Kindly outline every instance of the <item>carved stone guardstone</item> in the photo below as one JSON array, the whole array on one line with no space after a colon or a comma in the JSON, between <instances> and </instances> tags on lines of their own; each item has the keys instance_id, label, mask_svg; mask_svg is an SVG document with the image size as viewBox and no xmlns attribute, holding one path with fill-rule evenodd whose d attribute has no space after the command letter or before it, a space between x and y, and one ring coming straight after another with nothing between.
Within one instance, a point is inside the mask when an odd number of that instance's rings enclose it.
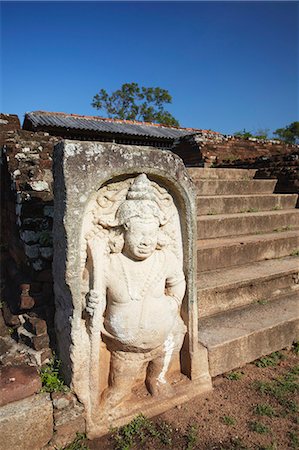
<instances>
[{"instance_id":1,"label":"carved stone guardstone","mask_svg":"<svg viewBox=\"0 0 299 450\"><path fill-rule=\"evenodd\" d=\"M158 414L211 388L206 349L198 343L197 322L196 261L196 207L194 187L180 158L173 153L152 148L103 143L64 141L56 146L54 154L54 261L53 265L56 309L55 323L59 352L66 378L85 407L88 436L92 438L105 434L111 426L120 426L141 412L149 416Z\"/></svg>"}]
</instances>

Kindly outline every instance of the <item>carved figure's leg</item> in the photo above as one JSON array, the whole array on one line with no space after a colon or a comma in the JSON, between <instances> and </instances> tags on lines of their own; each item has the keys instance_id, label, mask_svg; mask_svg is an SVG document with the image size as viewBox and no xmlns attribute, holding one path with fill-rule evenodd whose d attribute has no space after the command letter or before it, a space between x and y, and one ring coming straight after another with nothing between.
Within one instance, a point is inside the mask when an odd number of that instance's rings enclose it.
<instances>
[{"instance_id":1,"label":"carved figure's leg","mask_svg":"<svg viewBox=\"0 0 299 450\"><path fill-rule=\"evenodd\" d=\"M147 388L151 395L158 395L169 396L173 395L173 388L167 380L167 373L170 366L172 362L176 357L181 348L184 339L185 329L182 330L178 330L177 329L178 333L170 333L165 341L159 354L151 360L148 366L147 374L146 379L146 384Z\"/></svg>"},{"instance_id":2,"label":"carved figure's leg","mask_svg":"<svg viewBox=\"0 0 299 450\"><path fill-rule=\"evenodd\" d=\"M103 392L101 402L103 407L114 407L122 403L131 393L133 387L142 367L144 364L143 354L133 354L130 358L130 353L124 352L111 351L111 356L109 380L109 387Z\"/></svg>"}]
</instances>

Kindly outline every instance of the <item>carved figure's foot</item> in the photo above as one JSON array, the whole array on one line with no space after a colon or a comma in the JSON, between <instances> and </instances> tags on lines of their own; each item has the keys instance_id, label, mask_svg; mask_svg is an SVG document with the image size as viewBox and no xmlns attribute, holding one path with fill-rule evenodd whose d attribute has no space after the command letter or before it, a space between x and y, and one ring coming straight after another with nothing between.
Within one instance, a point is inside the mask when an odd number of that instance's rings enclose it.
<instances>
[{"instance_id":1,"label":"carved figure's foot","mask_svg":"<svg viewBox=\"0 0 299 450\"><path fill-rule=\"evenodd\" d=\"M118 407L120 405L127 399L129 395L127 391L125 392L120 391L112 388L107 388L103 393L101 399L101 406L104 410L108 411L112 408Z\"/></svg>"},{"instance_id":2,"label":"carved figure's foot","mask_svg":"<svg viewBox=\"0 0 299 450\"><path fill-rule=\"evenodd\" d=\"M155 380L147 379L146 382L146 386L150 394L153 396L170 397L174 395L174 390L170 383L167 382L163 383L159 382L156 378Z\"/></svg>"}]
</instances>

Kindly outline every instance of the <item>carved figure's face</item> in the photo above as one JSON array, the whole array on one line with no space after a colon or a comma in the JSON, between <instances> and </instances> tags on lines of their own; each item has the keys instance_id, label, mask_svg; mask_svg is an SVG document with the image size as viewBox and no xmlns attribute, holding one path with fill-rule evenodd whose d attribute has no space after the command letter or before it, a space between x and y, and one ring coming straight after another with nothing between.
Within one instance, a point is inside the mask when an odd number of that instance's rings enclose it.
<instances>
[{"instance_id":1,"label":"carved figure's face","mask_svg":"<svg viewBox=\"0 0 299 450\"><path fill-rule=\"evenodd\" d=\"M131 258L137 260L143 260L149 257L155 250L157 246L158 237L159 223L157 219L143 221L138 218L132 218L129 222L125 228L124 241L124 253Z\"/></svg>"}]
</instances>

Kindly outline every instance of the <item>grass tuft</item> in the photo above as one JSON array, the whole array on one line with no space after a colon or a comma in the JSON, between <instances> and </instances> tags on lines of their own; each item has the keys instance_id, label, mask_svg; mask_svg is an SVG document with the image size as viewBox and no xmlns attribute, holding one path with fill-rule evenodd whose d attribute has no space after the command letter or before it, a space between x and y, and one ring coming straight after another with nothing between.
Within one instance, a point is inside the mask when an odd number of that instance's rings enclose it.
<instances>
[{"instance_id":1,"label":"grass tuft","mask_svg":"<svg viewBox=\"0 0 299 450\"><path fill-rule=\"evenodd\" d=\"M239 380L243 377L243 373L242 372L234 371L229 373L228 373L224 376L229 380L233 381L237 381Z\"/></svg>"},{"instance_id":2,"label":"grass tuft","mask_svg":"<svg viewBox=\"0 0 299 450\"><path fill-rule=\"evenodd\" d=\"M275 411L270 404L259 404L255 406L254 411L255 414L261 416L265 416L272 417L276 415Z\"/></svg>"},{"instance_id":3,"label":"grass tuft","mask_svg":"<svg viewBox=\"0 0 299 450\"><path fill-rule=\"evenodd\" d=\"M41 392L46 392L50 393L55 392L69 392L69 386L65 385L61 373L60 369L61 365L61 361L53 357L49 363L40 369L40 374L42 383L42 387Z\"/></svg>"},{"instance_id":4,"label":"grass tuft","mask_svg":"<svg viewBox=\"0 0 299 450\"><path fill-rule=\"evenodd\" d=\"M275 366L284 358L283 354L279 352L275 352L267 356L261 358L255 361L254 363L257 367L262 368L268 367Z\"/></svg>"},{"instance_id":5,"label":"grass tuft","mask_svg":"<svg viewBox=\"0 0 299 450\"><path fill-rule=\"evenodd\" d=\"M269 432L270 431L269 427L268 427L262 423L258 421L253 421L255 422L250 422L249 426L250 430L260 434L265 434Z\"/></svg>"},{"instance_id":6,"label":"grass tuft","mask_svg":"<svg viewBox=\"0 0 299 450\"><path fill-rule=\"evenodd\" d=\"M89 448L84 442L86 438L86 435L83 433L77 433L76 438L69 444L65 447L58 449L61 450L89 450Z\"/></svg>"},{"instance_id":7,"label":"grass tuft","mask_svg":"<svg viewBox=\"0 0 299 450\"><path fill-rule=\"evenodd\" d=\"M236 419L230 416L225 416L221 417L222 422L226 425L231 426L236 424Z\"/></svg>"}]
</instances>

